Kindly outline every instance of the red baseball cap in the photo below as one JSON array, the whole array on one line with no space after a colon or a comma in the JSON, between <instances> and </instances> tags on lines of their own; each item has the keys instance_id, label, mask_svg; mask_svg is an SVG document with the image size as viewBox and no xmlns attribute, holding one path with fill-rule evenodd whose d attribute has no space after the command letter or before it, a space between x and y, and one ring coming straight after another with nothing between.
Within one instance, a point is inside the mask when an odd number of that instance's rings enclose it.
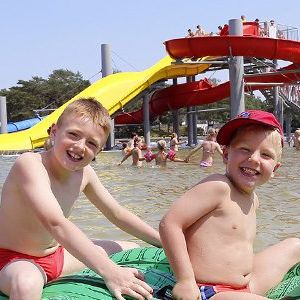
<instances>
[{"instance_id":1,"label":"red baseball cap","mask_svg":"<svg viewBox=\"0 0 300 300\"><path fill-rule=\"evenodd\" d=\"M259 124L272 127L277 129L281 136L282 147L283 145L284 137L283 133L283 129L281 125L272 113L267 112L259 110L249 110L241 113L221 127L218 133L217 138L217 142L222 145L229 145L235 131L239 128L246 125L253 124Z\"/></svg>"}]
</instances>

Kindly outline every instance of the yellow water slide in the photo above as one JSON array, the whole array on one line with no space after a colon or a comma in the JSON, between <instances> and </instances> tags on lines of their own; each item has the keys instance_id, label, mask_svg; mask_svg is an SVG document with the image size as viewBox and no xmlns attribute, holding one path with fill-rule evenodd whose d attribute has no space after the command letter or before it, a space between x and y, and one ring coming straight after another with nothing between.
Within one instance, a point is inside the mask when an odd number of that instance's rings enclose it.
<instances>
[{"instance_id":1,"label":"yellow water slide","mask_svg":"<svg viewBox=\"0 0 300 300\"><path fill-rule=\"evenodd\" d=\"M128 72L112 74L99 80L81 92L34 126L26 130L17 132L0 135L0 150L2 153L16 151L31 150L43 146L44 141L47 137L47 130L51 124L56 122L58 118L66 106L71 102L82 97L94 97L107 109L111 115L119 110L143 91L154 83L160 80L186 76L190 76L198 74L209 68L210 64L173 64L174 60L168 56L161 60L150 68L140 72Z\"/></svg>"}]
</instances>

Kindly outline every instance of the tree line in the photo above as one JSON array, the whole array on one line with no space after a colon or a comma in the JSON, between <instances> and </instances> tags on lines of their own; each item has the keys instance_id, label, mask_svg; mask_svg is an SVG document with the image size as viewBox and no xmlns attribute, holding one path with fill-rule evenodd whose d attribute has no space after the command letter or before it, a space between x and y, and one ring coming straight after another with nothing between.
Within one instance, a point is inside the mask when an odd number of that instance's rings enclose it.
<instances>
[{"instance_id":1,"label":"tree line","mask_svg":"<svg viewBox=\"0 0 300 300\"><path fill-rule=\"evenodd\" d=\"M12 122L20 121L35 117L34 110L46 108L51 108L55 109L59 107L86 88L91 84L89 80L85 80L79 71L75 73L69 70L63 69L59 69L53 71L46 79L41 77L35 76L28 80L18 80L17 85L7 89L0 90L0 96L6 96L7 104L8 120ZM198 106L194 109L202 110L214 108L223 108L223 111L216 111L200 112L201 120L211 120L216 123L223 123L230 118L229 98L215 103ZM274 109L274 105L255 96L248 93L245 97L245 104L247 109L260 109L272 112ZM162 124L172 124L172 112L169 112L164 115L159 117L153 121L153 125ZM129 112L142 108L142 99L138 99L129 103L124 109ZM295 128L300 127L300 120L298 114L292 113L292 117L293 121L292 126ZM181 121L184 121L185 117L186 107L179 110ZM123 134L128 132L128 128L118 128L118 135L122 136ZM220 82L216 79L211 79L216 85ZM165 83L163 87L169 87Z\"/></svg>"},{"instance_id":2,"label":"tree line","mask_svg":"<svg viewBox=\"0 0 300 300\"><path fill-rule=\"evenodd\" d=\"M34 110L46 108L51 108L56 109L86 88L91 84L88 80L84 80L82 76L79 72L75 73L69 70L59 69L52 72L47 79L41 77L35 76L31 79L27 81L23 80L18 80L17 85L7 89L0 90L0 96L6 96L7 102L7 111L8 121L15 122L35 117Z\"/></svg>"}]
</instances>

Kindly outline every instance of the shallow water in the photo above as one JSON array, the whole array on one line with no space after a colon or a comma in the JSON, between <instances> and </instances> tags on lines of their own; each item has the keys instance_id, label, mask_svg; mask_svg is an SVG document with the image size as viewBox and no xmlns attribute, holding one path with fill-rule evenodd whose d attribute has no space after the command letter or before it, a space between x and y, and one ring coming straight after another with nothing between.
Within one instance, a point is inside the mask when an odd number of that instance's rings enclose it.
<instances>
[{"instance_id":1,"label":"shallow water","mask_svg":"<svg viewBox=\"0 0 300 300\"><path fill-rule=\"evenodd\" d=\"M122 166L116 166L121 158L121 152L103 152L98 155L96 162L93 162L93 166L103 184L120 203L138 215L157 229L159 221L172 202L188 189L206 176L214 172L224 173L224 166L220 157L216 156L214 167L207 169L199 169L197 162L199 158L196 153L190 164L169 162L167 168L157 168L151 163L145 163L143 168L130 167L131 161L130 157ZM282 161L283 166L278 171L275 177L268 183L257 189L260 202L260 207L258 211L257 236L255 247L257 251L287 237L300 237L300 216L299 205L300 193L299 189L300 185L299 171L300 151L285 146ZM82 195L72 211L71 220L81 228L90 238L123 239L135 241L144 246L144 242L137 241L132 237L119 230L102 216ZM16 157L10 157L0 156L0 190L8 172ZM184 157L188 150L180 150L177 157Z\"/></svg>"}]
</instances>

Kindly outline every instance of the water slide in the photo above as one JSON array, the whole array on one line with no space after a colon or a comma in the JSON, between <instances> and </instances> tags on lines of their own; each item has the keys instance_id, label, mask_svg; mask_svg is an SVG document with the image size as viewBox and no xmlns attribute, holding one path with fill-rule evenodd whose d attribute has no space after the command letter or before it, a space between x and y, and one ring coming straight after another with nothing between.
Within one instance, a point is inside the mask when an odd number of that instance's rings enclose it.
<instances>
[{"instance_id":1,"label":"water slide","mask_svg":"<svg viewBox=\"0 0 300 300\"><path fill-rule=\"evenodd\" d=\"M47 128L56 121L58 117L68 103L80 97L94 97L100 101L109 110L110 114L114 114L135 97L154 83L160 80L179 77L195 75L205 71L209 66L209 64L172 64L173 60L179 58L204 57L211 56L215 57L237 55L248 57L254 57L271 59L279 59L294 62L288 68L290 72L299 67L300 59L300 43L295 41L287 40L266 38L255 36L206 36L195 38L186 38L170 40L165 42L166 48L169 55L150 68L141 72L119 73L108 76L98 81L77 95L33 127L23 131L7 134L0 135L0 151L18 151L34 149L42 146L44 141L47 136ZM228 94L229 87L226 87L226 83L217 87L203 88L207 84L203 81L201 90L205 90L205 94L192 98L195 99L187 104L186 97L177 98L177 106L170 104L166 97L156 103L160 102L169 109L174 109L188 105L197 105L210 102L206 102L210 98L212 102L226 98ZM273 77L270 75L269 82L284 82L282 78L287 78L288 74L293 82L298 81L297 73L288 73L286 74ZM252 82L266 82L259 76L255 79L252 78ZM162 112L159 105L158 110Z\"/></svg>"},{"instance_id":2,"label":"water slide","mask_svg":"<svg viewBox=\"0 0 300 300\"><path fill-rule=\"evenodd\" d=\"M7 124L7 131L8 133L20 131L27 129L33 126L41 121L43 117L37 117L35 118L28 119L21 121L15 122L11 122Z\"/></svg>"},{"instance_id":3,"label":"water slide","mask_svg":"<svg viewBox=\"0 0 300 300\"><path fill-rule=\"evenodd\" d=\"M252 83L251 87L245 86L245 91L270 88L275 83L281 83L292 84L300 80L300 43L295 41L266 38L255 36L203 36L205 37L174 39L165 42L167 52L175 59L179 59L195 57L212 56L216 57L233 55L238 56L278 59L294 62L294 63L275 72L260 74L256 74L250 77L245 77L245 82ZM226 82L216 86L212 86L206 78L200 81L176 85L156 92L153 95L150 102L150 118L154 118L172 109L178 109L184 107L211 103L222 100L230 96L230 83ZM115 124L138 124L142 122L143 118L143 109L131 113L118 115L115 119ZM265 86L260 84L265 82ZM261 83L256 86L255 83Z\"/></svg>"},{"instance_id":4,"label":"water slide","mask_svg":"<svg viewBox=\"0 0 300 300\"><path fill-rule=\"evenodd\" d=\"M55 111L46 117L40 122L29 129L12 133L0 134L0 152L4 152L31 150L43 146L44 141L47 137L47 130L51 124L55 122L64 109L66 105L80 97L94 97L100 101L108 110L111 116L143 91L159 80L195 75L200 73L207 69L210 65L206 64L201 64L183 65L171 64L175 60L167 56L145 71L139 72L128 72L113 74L101 79L84 90Z\"/></svg>"}]
</instances>

